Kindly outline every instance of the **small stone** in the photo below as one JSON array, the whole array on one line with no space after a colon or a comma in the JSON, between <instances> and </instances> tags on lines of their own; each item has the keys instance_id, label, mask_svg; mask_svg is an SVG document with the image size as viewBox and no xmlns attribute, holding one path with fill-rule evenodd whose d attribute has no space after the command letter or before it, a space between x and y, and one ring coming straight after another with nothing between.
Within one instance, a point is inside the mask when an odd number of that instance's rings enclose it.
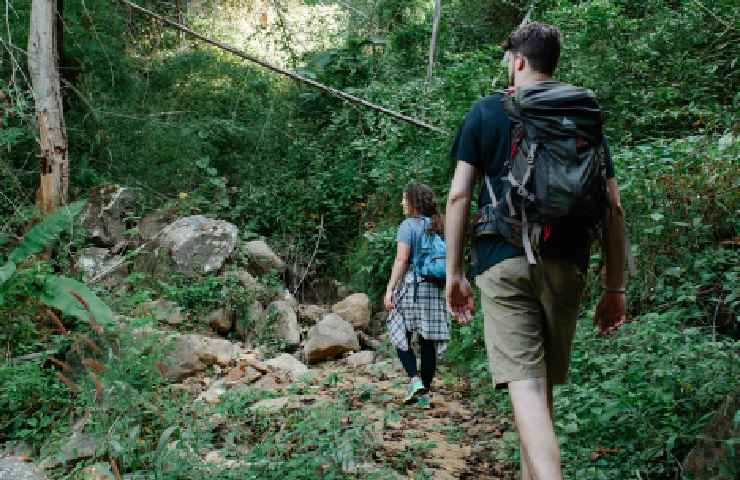
<instances>
[{"instance_id":1,"label":"small stone","mask_svg":"<svg viewBox=\"0 0 740 480\"><path fill-rule=\"evenodd\" d=\"M268 273L273 270L282 271L285 269L285 264L264 241L260 240L256 240L243 243L243 248L249 258L252 265L261 273Z\"/></svg>"},{"instance_id":2,"label":"small stone","mask_svg":"<svg viewBox=\"0 0 740 480\"><path fill-rule=\"evenodd\" d=\"M303 304L299 304L298 307L298 316L300 322L312 325L318 323L330 310L327 308L319 305Z\"/></svg>"},{"instance_id":3,"label":"small stone","mask_svg":"<svg viewBox=\"0 0 740 480\"><path fill-rule=\"evenodd\" d=\"M36 466L32 463L24 462L20 457L5 457L0 459L0 480L47 480L48 477Z\"/></svg>"},{"instance_id":4,"label":"small stone","mask_svg":"<svg viewBox=\"0 0 740 480\"><path fill-rule=\"evenodd\" d=\"M346 359L346 363L351 367L356 368L367 365L373 363L375 354L371 351L365 350L351 355Z\"/></svg>"},{"instance_id":5,"label":"small stone","mask_svg":"<svg viewBox=\"0 0 740 480\"><path fill-rule=\"evenodd\" d=\"M206 318L206 322L213 330L222 335L225 336L230 332L233 324L233 312L224 308L219 308L208 314Z\"/></svg>"},{"instance_id":6,"label":"small stone","mask_svg":"<svg viewBox=\"0 0 740 480\"><path fill-rule=\"evenodd\" d=\"M160 299L160 300L147 301L137 307L135 311L136 315L141 316L153 316L157 322L175 326L179 325L184 321L185 317L183 309L174 302Z\"/></svg>"},{"instance_id":7,"label":"small stone","mask_svg":"<svg viewBox=\"0 0 740 480\"><path fill-rule=\"evenodd\" d=\"M292 355L285 353L277 357L266 361L264 364L278 370L286 372L291 380L294 381L303 375L309 372L309 368Z\"/></svg>"}]
</instances>

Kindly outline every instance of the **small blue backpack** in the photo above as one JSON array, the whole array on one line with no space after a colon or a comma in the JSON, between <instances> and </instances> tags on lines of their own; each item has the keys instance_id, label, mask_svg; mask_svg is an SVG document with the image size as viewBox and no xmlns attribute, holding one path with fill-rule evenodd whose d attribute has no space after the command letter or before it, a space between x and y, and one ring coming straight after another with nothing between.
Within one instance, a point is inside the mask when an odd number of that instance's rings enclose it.
<instances>
[{"instance_id":1,"label":"small blue backpack","mask_svg":"<svg viewBox=\"0 0 740 480\"><path fill-rule=\"evenodd\" d=\"M432 281L434 283L440 283L445 280L446 272L445 268L446 256L446 248L445 243L441 236L437 233L428 231L428 222L425 222L424 233L421 239L421 253L418 258L415 266L415 270L422 280Z\"/></svg>"}]
</instances>

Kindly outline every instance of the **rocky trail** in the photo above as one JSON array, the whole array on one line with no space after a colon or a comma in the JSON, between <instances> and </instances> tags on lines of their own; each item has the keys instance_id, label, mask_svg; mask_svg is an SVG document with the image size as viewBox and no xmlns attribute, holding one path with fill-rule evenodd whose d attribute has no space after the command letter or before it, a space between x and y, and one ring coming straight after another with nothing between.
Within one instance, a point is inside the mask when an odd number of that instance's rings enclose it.
<instances>
[{"instance_id":1,"label":"rocky trail","mask_svg":"<svg viewBox=\"0 0 740 480\"><path fill-rule=\"evenodd\" d=\"M431 405L426 408L416 404L405 405L400 401L408 379L395 358L382 356L382 352L363 351L341 359L324 361L308 369L291 355L285 354L264 363L266 373L254 383L268 398L256 402L250 407L264 415L280 415L289 411L324 408L346 400L349 409L343 423L361 422L372 439L373 449L365 457L353 456L343 461L343 471L351 478L366 478L383 468L400 479L516 479L511 465L496 459L496 451L504 433L512 429L510 417L492 412L481 413L467 397L468 387L465 381L454 377L446 367L442 367L435 381ZM194 383L207 386L198 398L217 405L224 392L224 381L214 378L200 378ZM238 372L242 370L230 370L225 377L244 381ZM256 362L257 371L264 367Z\"/></svg>"},{"instance_id":2,"label":"rocky trail","mask_svg":"<svg viewBox=\"0 0 740 480\"><path fill-rule=\"evenodd\" d=\"M379 447L367 461L393 465L400 478L463 479L500 479L515 478L509 466L495 460L496 443L510 427L510 420L490 412L486 415L476 411L475 407L465 398L466 382L456 381L447 384L438 378L435 382L431 405L426 409L416 405L403 405L400 401L408 378L396 362L386 360L355 371L343 365L324 365L320 370L319 378L337 374L341 380L323 394L330 396L342 392L370 392L364 396L360 394L353 397L353 407L372 423L372 431Z\"/></svg>"},{"instance_id":3,"label":"rocky trail","mask_svg":"<svg viewBox=\"0 0 740 480\"><path fill-rule=\"evenodd\" d=\"M146 357L154 348L162 350L153 362L163 381L147 388L157 389L145 394L122 382L107 384L92 373L106 371L103 356L78 362L73 351L48 367L55 368L67 361L81 365L71 376L76 380L92 374L96 403L75 411L70 427L40 447L0 445L0 478L78 478L86 480L155 478L151 467L120 473L108 453L124 451L120 441L95 429L95 424L133 396L171 398L178 413L147 440L142 433L146 420L133 431L120 432L139 448L153 440L154 456L178 458L178 462L157 466L169 478L230 478L234 475L261 478L277 464L291 465L297 454L296 469L311 451L319 449L311 471L290 478L325 478L323 469L334 471L332 478L514 479L511 467L497 458L504 433L512 429L509 416L475 409L467 382L441 366L434 383L431 406L403 405L400 400L408 380L385 336L385 315L375 312L368 294L352 291L333 280L311 302L300 303L285 287L290 279L303 278L263 240L240 240L236 225L198 215L177 218L170 210L156 211L137 221L138 239L123 236L136 199L131 189L114 186L96 191L80 220L92 244L76 252L75 268L87 282L106 289L117 313L108 331L98 330L95 337L103 345L121 345L120 352ZM168 282L181 277L178 287L164 290L135 286L125 280L132 272L143 278ZM186 430L210 440L198 442L175 434ZM174 299L187 299L192 294L209 301L180 305ZM267 438L274 442L266 452L260 449ZM140 287L142 300L130 301ZM180 462L184 471L171 471Z\"/></svg>"}]
</instances>

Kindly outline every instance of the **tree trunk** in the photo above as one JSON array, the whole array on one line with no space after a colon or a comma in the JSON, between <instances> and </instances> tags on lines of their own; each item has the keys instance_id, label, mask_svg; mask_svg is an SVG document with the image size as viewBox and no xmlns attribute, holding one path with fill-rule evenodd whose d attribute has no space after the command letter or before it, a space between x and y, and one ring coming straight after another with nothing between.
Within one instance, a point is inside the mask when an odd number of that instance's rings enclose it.
<instances>
[{"instance_id":1,"label":"tree trunk","mask_svg":"<svg viewBox=\"0 0 740 480\"><path fill-rule=\"evenodd\" d=\"M41 168L40 184L37 193L37 205L41 211L48 213L67 202L68 178L68 146L64 121L58 62L58 53L57 4L56 0L32 0L31 21L29 34L28 63L36 109L36 119L39 135Z\"/></svg>"},{"instance_id":2,"label":"tree trunk","mask_svg":"<svg viewBox=\"0 0 740 480\"><path fill-rule=\"evenodd\" d=\"M435 0L435 8L433 20L432 33L430 44L428 63L427 74L427 82L431 82L432 78L433 68L435 56L437 37L438 29L441 13L441 0Z\"/></svg>"}]
</instances>

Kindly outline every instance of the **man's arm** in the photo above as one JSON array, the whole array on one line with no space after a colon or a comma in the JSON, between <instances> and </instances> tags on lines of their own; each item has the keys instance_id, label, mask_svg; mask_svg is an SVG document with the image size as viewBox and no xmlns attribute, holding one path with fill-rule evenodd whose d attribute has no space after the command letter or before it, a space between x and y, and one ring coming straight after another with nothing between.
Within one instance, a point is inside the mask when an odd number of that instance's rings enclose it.
<instances>
[{"instance_id":1,"label":"man's arm","mask_svg":"<svg viewBox=\"0 0 740 480\"><path fill-rule=\"evenodd\" d=\"M474 299L472 291L464 275L462 264L463 240L465 227L471 202L473 188L476 176L476 168L466 162L458 161L456 167L449 194L446 209L445 233L446 249L446 297L448 308L452 314L462 322L467 322L474 307Z\"/></svg>"},{"instance_id":2,"label":"man's arm","mask_svg":"<svg viewBox=\"0 0 740 480\"><path fill-rule=\"evenodd\" d=\"M626 321L626 311L624 271L626 251L625 238L625 217L620 198L618 186L615 178L609 178L607 182L607 191L609 206L605 232L603 242L603 249L605 257L606 273L606 291L602 296L594 316L594 323L598 326L600 334L606 334L615 330Z\"/></svg>"}]
</instances>

